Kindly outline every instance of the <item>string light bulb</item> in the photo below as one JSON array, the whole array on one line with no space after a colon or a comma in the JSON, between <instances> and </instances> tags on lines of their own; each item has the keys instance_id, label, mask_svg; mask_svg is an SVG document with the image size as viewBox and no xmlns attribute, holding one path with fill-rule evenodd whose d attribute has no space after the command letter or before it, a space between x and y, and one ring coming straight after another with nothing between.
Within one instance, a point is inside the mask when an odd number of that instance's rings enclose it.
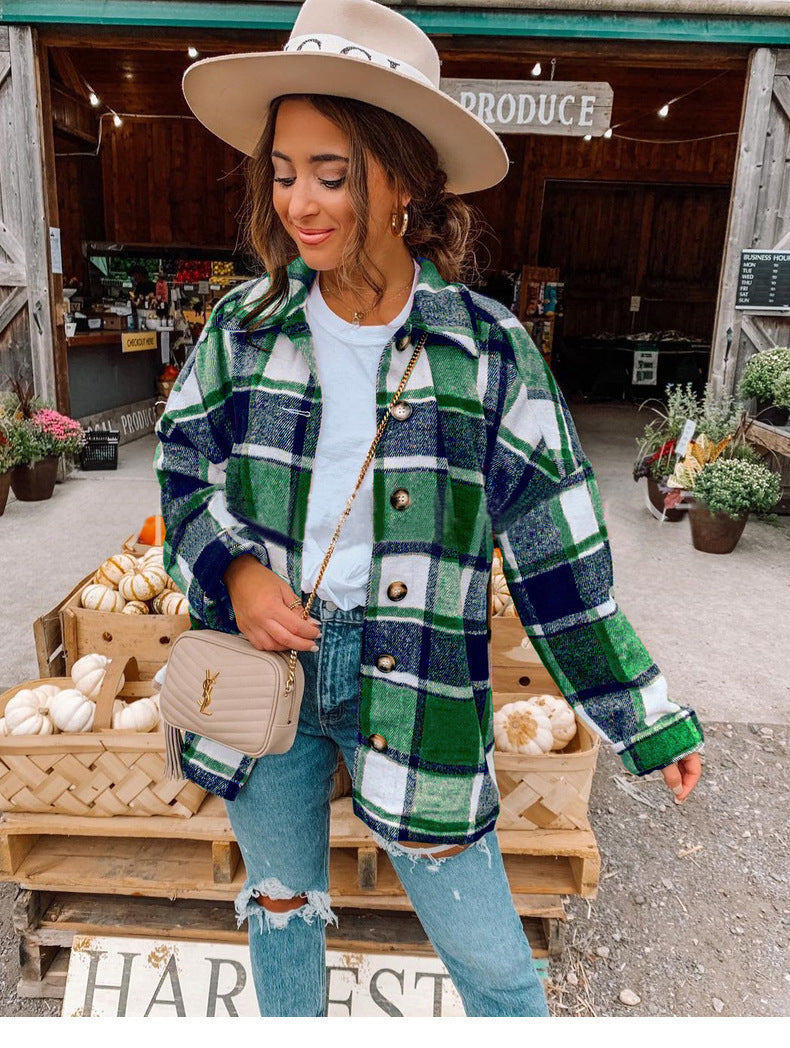
<instances>
[{"instance_id":1,"label":"string light bulb","mask_svg":"<svg viewBox=\"0 0 790 1048\"><path fill-rule=\"evenodd\" d=\"M188 50L188 54L190 58L194 59L198 57L198 50L193 46L189 46Z\"/></svg>"},{"instance_id":2,"label":"string light bulb","mask_svg":"<svg viewBox=\"0 0 790 1048\"><path fill-rule=\"evenodd\" d=\"M89 101L92 107L96 108L101 104L99 98L92 89L89 95Z\"/></svg>"},{"instance_id":3,"label":"string light bulb","mask_svg":"<svg viewBox=\"0 0 790 1048\"><path fill-rule=\"evenodd\" d=\"M588 142L592 140L592 135L590 134L588 134L584 136L584 141Z\"/></svg>"},{"instance_id":4,"label":"string light bulb","mask_svg":"<svg viewBox=\"0 0 790 1048\"><path fill-rule=\"evenodd\" d=\"M603 137L607 139L611 139L613 135L613 130L610 126L604 133Z\"/></svg>"},{"instance_id":5,"label":"string light bulb","mask_svg":"<svg viewBox=\"0 0 790 1048\"><path fill-rule=\"evenodd\" d=\"M542 68L540 62L536 62L534 66L531 71L531 74L535 77L540 76L542 72Z\"/></svg>"},{"instance_id":6,"label":"string light bulb","mask_svg":"<svg viewBox=\"0 0 790 1048\"><path fill-rule=\"evenodd\" d=\"M658 116L662 118L666 118L669 114L669 104L665 104L662 108L658 110Z\"/></svg>"},{"instance_id":7,"label":"string light bulb","mask_svg":"<svg viewBox=\"0 0 790 1048\"><path fill-rule=\"evenodd\" d=\"M113 113L113 125L117 128L121 127L123 122L121 118L117 113Z\"/></svg>"}]
</instances>

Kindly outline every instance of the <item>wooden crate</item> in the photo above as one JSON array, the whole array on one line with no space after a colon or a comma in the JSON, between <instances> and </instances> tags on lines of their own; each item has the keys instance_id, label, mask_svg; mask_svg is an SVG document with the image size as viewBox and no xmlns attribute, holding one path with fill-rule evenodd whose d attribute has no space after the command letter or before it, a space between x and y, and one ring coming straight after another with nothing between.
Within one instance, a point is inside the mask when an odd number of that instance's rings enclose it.
<instances>
[{"instance_id":1,"label":"wooden crate","mask_svg":"<svg viewBox=\"0 0 790 1048\"><path fill-rule=\"evenodd\" d=\"M166 663L172 644L179 635L191 628L189 615L127 615L117 612L94 611L80 607L80 587L70 595L59 609L66 673L70 672L74 663L85 654L98 653L112 658L130 655L136 657L142 678L149 679Z\"/></svg>"},{"instance_id":2,"label":"wooden crate","mask_svg":"<svg viewBox=\"0 0 790 1048\"><path fill-rule=\"evenodd\" d=\"M13 903L12 918L19 942L21 976L17 988L19 996L63 998L70 948L75 936L104 936L246 944L248 929L237 927L233 905L228 901L221 902L133 898L81 893L57 893L19 889ZM434 952L415 914L361 909L335 908L339 926L327 926L327 949L350 953L386 953L431 956ZM536 901L536 913L521 919L539 970L545 967L546 959L561 954L565 928L565 914L560 898Z\"/></svg>"},{"instance_id":3,"label":"wooden crate","mask_svg":"<svg viewBox=\"0 0 790 1048\"><path fill-rule=\"evenodd\" d=\"M62 677L69 674L74 663L83 655L95 652L113 657L132 655L136 657L142 678L150 679L167 660L170 649L176 637L190 628L189 615L125 615L121 613L91 611L80 606L80 593L93 577L93 572L81 580L62 601L35 621L33 627L40 677Z\"/></svg>"},{"instance_id":4,"label":"wooden crate","mask_svg":"<svg viewBox=\"0 0 790 1048\"><path fill-rule=\"evenodd\" d=\"M75 816L6 814L0 822L0 881L12 881L28 889L167 898L224 900L235 898L246 880L243 863L222 801L210 794L194 816L186 821L160 817L119 816L104 820ZM532 912L535 896L577 895L594 897L600 874L600 857L593 832L588 827L573 830L497 831L516 907L522 915ZM330 890L337 906L386 910L410 910L410 903L385 852L378 848L368 828L354 816L350 797L331 802Z\"/></svg>"},{"instance_id":5,"label":"wooden crate","mask_svg":"<svg viewBox=\"0 0 790 1048\"><path fill-rule=\"evenodd\" d=\"M33 813L67 820L79 815L89 822L127 815L190 818L198 809L207 793L193 782L165 779L165 739L163 731L145 733L110 729L110 720L121 671L126 674L126 684L117 696L130 701L153 693L151 681L139 681L134 658L125 658L111 662L96 704L95 727L91 732L6 736L0 737L0 812ZM64 688L73 686L72 678L49 678L20 684L0 695L0 717L10 699L20 690L48 683Z\"/></svg>"},{"instance_id":6,"label":"wooden crate","mask_svg":"<svg viewBox=\"0 0 790 1048\"><path fill-rule=\"evenodd\" d=\"M495 616L490 619L491 639L489 647L489 658L492 688L493 692L521 693L524 698L539 694L559 694L558 688L531 645L524 647L522 642L527 636L518 618L503 616Z\"/></svg>"},{"instance_id":7,"label":"wooden crate","mask_svg":"<svg viewBox=\"0 0 790 1048\"><path fill-rule=\"evenodd\" d=\"M600 737L577 717L577 734L564 750L532 756L495 752L494 763L501 799L501 808L498 824L499 829L531 831L538 829L583 829L588 826L588 803L600 746ZM559 690L539 659L533 647L521 643L527 637L519 620L507 617L494 617L491 622L492 632L490 655L494 710L507 703L538 694L559 694Z\"/></svg>"}]
</instances>

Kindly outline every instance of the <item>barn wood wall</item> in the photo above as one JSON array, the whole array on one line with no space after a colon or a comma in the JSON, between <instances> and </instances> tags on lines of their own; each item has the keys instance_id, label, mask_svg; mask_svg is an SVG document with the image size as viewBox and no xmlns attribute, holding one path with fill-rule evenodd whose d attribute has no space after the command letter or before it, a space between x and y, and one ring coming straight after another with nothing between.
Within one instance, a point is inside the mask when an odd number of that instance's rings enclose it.
<instances>
[{"instance_id":1,"label":"barn wood wall","mask_svg":"<svg viewBox=\"0 0 790 1048\"><path fill-rule=\"evenodd\" d=\"M706 339L711 335L736 147L735 136L681 144L632 142L618 139L585 141L550 137L506 136L504 140L513 164L503 185L469 198L482 215L481 258L488 268L514 270L523 265L560 266L568 290L587 297L589 309L574 314L572 294L566 304L565 336L605 329L625 333L630 329L629 300L632 293L646 295L636 328L674 328ZM590 183L599 188L586 207L577 207L579 224L574 239L558 250L550 238L558 216L552 213L563 206L560 183ZM644 187L640 192L622 192L622 212L608 210L620 187ZM659 255L674 252L678 260L674 271L661 272ZM696 271L694 279L684 280L683 269ZM585 257L582 246L589 243L591 252ZM621 260L633 260L625 268Z\"/></svg>"},{"instance_id":2,"label":"barn wood wall","mask_svg":"<svg viewBox=\"0 0 790 1048\"><path fill-rule=\"evenodd\" d=\"M168 245L177 244L236 247L240 211L243 201L243 174L240 154L212 136L192 119L154 120L129 120L106 136L102 156L106 236L108 240Z\"/></svg>"}]
</instances>

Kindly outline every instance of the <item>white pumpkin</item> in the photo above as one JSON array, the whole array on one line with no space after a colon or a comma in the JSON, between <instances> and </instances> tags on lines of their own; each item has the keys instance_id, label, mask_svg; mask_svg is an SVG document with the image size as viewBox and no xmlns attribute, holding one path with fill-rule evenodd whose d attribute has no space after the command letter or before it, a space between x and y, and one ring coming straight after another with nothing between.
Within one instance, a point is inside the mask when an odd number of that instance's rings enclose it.
<instances>
[{"instance_id":1,"label":"white pumpkin","mask_svg":"<svg viewBox=\"0 0 790 1048\"><path fill-rule=\"evenodd\" d=\"M153 611L159 614L170 615L184 615L188 614L188 604L186 598L181 594L166 590L157 596L152 600L152 607Z\"/></svg>"},{"instance_id":2,"label":"white pumpkin","mask_svg":"<svg viewBox=\"0 0 790 1048\"><path fill-rule=\"evenodd\" d=\"M577 729L575 713L569 703L562 697L548 694L530 697L528 701L529 705L544 712L550 720L553 738L552 750L562 750L571 740L576 735Z\"/></svg>"},{"instance_id":3,"label":"white pumpkin","mask_svg":"<svg viewBox=\"0 0 790 1048\"><path fill-rule=\"evenodd\" d=\"M8 733L6 728L6 724L5 717L0 717L0 737L7 736Z\"/></svg>"},{"instance_id":4,"label":"white pumpkin","mask_svg":"<svg viewBox=\"0 0 790 1048\"><path fill-rule=\"evenodd\" d=\"M84 694L76 689L65 689L52 699L50 709L53 722L62 732L88 732L92 729L95 712L96 704Z\"/></svg>"},{"instance_id":5,"label":"white pumpkin","mask_svg":"<svg viewBox=\"0 0 790 1048\"><path fill-rule=\"evenodd\" d=\"M156 729L161 721L158 706L151 698L144 697L131 702L116 703L112 718L112 729L142 732L149 732Z\"/></svg>"},{"instance_id":6,"label":"white pumpkin","mask_svg":"<svg viewBox=\"0 0 790 1048\"><path fill-rule=\"evenodd\" d=\"M515 615L515 609L509 592L504 574L496 574L492 573L492 611L495 616Z\"/></svg>"},{"instance_id":7,"label":"white pumpkin","mask_svg":"<svg viewBox=\"0 0 790 1048\"><path fill-rule=\"evenodd\" d=\"M120 612L126 602L117 590L100 583L90 583L83 588L80 599L82 606L90 610L109 612Z\"/></svg>"},{"instance_id":8,"label":"white pumpkin","mask_svg":"<svg viewBox=\"0 0 790 1048\"><path fill-rule=\"evenodd\" d=\"M147 601L152 599L165 589L168 577L162 566L155 564L144 564L138 566L132 571L123 576L119 582L118 587L119 592L125 600L138 600Z\"/></svg>"},{"instance_id":9,"label":"white pumpkin","mask_svg":"<svg viewBox=\"0 0 790 1048\"><path fill-rule=\"evenodd\" d=\"M94 577L95 582L103 584L115 589L123 575L136 568L136 558L129 554L121 553L108 558L97 570Z\"/></svg>"},{"instance_id":10,"label":"white pumpkin","mask_svg":"<svg viewBox=\"0 0 790 1048\"><path fill-rule=\"evenodd\" d=\"M32 689L33 693L38 697L43 706L48 706L50 700L54 695L58 694L61 688L55 685L49 684L41 684Z\"/></svg>"},{"instance_id":11,"label":"white pumpkin","mask_svg":"<svg viewBox=\"0 0 790 1048\"><path fill-rule=\"evenodd\" d=\"M30 689L20 689L8 702L4 712L7 735L48 735L53 733L53 722L50 716L49 707L41 702L38 696Z\"/></svg>"},{"instance_id":12,"label":"white pumpkin","mask_svg":"<svg viewBox=\"0 0 790 1048\"><path fill-rule=\"evenodd\" d=\"M162 546L152 546L138 559L144 563L156 563L163 564L164 558L164 551Z\"/></svg>"},{"instance_id":13,"label":"white pumpkin","mask_svg":"<svg viewBox=\"0 0 790 1048\"><path fill-rule=\"evenodd\" d=\"M131 600L127 602L122 610L122 613L132 615L145 615L149 614L149 610L148 606L144 601L138 600Z\"/></svg>"},{"instance_id":14,"label":"white pumpkin","mask_svg":"<svg viewBox=\"0 0 790 1048\"><path fill-rule=\"evenodd\" d=\"M71 671L71 677L76 689L92 700L96 700L98 696L111 660L108 656L96 653L91 653L82 657L75 662ZM117 693L124 686L125 678L122 674L115 693Z\"/></svg>"},{"instance_id":15,"label":"white pumpkin","mask_svg":"<svg viewBox=\"0 0 790 1048\"><path fill-rule=\"evenodd\" d=\"M495 748L501 751L525 754L538 754L550 751L553 743L553 734L549 717L538 708L531 706L527 700L520 700L506 705L494 713L493 721L494 725Z\"/></svg>"}]
</instances>

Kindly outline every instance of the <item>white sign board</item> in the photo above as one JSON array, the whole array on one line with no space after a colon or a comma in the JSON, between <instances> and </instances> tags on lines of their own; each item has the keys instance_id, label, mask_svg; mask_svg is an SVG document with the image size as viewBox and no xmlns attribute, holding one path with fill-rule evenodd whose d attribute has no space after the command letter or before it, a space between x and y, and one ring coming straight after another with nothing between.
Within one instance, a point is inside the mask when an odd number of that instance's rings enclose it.
<instances>
[{"instance_id":1,"label":"white sign board","mask_svg":"<svg viewBox=\"0 0 790 1048\"><path fill-rule=\"evenodd\" d=\"M451 79L442 78L441 89L497 133L524 134L546 134L568 136L603 135L610 125L614 91L608 83L557 82Z\"/></svg>"},{"instance_id":2,"label":"white sign board","mask_svg":"<svg viewBox=\"0 0 790 1048\"><path fill-rule=\"evenodd\" d=\"M73 942L61 1016L146 1017L259 1017L247 945L128 938L77 936ZM390 953L383 955L327 951L327 980L328 1016L407 1017L464 1016L463 1006L445 968L435 956L416 957Z\"/></svg>"},{"instance_id":3,"label":"white sign board","mask_svg":"<svg viewBox=\"0 0 790 1048\"><path fill-rule=\"evenodd\" d=\"M653 386L657 384L658 378L658 350L635 350L633 356L632 385L646 385Z\"/></svg>"},{"instance_id":4,"label":"white sign board","mask_svg":"<svg viewBox=\"0 0 790 1048\"><path fill-rule=\"evenodd\" d=\"M49 227L51 266L51 270L53 274L63 274L62 262L61 241L61 230L57 227Z\"/></svg>"}]
</instances>

